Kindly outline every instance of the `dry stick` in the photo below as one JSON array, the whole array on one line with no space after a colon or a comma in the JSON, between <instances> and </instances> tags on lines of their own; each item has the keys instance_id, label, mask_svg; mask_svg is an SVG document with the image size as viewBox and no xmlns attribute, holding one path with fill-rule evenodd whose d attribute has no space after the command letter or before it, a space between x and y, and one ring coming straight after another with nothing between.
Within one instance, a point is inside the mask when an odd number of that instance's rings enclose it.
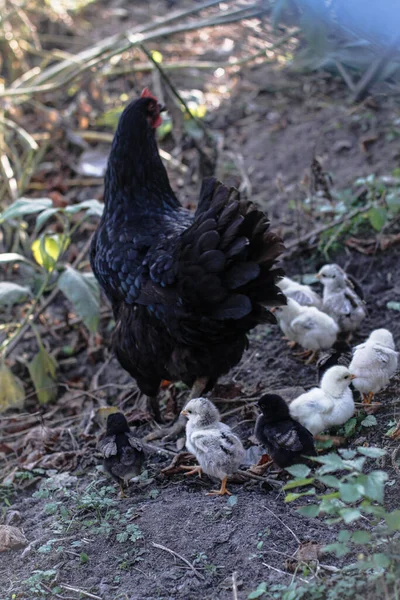
<instances>
[{"instance_id":1,"label":"dry stick","mask_svg":"<svg viewBox=\"0 0 400 600\"><path fill-rule=\"evenodd\" d=\"M330 224L324 225L320 227L315 229L294 241L286 244L286 250L285 257L290 258L294 252L296 252L300 246L309 240L314 237L318 237L322 233L339 225L340 225L346 221L349 221L355 217L368 211L372 207L372 203L368 203L365 207L357 209L350 213L345 215L339 219Z\"/></svg>"},{"instance_id":2,"label":"dry stick","mask_svg":"<svg viewBox=\"0 0 400 600\"><path fill-rule=\"evenodd\" d=\"M28 322L21 328L16 336L6 347L4 353L4 357L12 351L18 344L21 338L26 332L30 327L30 323ZM60 291L59 288L55 288L51 293L47 299L33 317L31 322L35 322L39 317L48 307L53 301ZM91 238L86 243L81 251L75 260L72 265L73 268L77 267L86 255L89 250L91 242Z\"/></svg>"},{"instance_id":3,"label":"dry stick","mask_svg":"<svg viewBox=\"0 0 400 600\"><path fill-rule=\"evenodd\" d=\"M61 584L57 584L62 588L68 591L73 591L77 593L79 593L87 597L91 598L95 600L103 600L101 597L90 593L84 590L65 584L59 583Z\"/></svg>"},{"instance_id":4,"label":"dry stick","mask_svg":"<svg viewBox=\"0 0 400 600\"><path fill-rule=\"evenodd\" d=\"M232 574L232 584L233 600L238 600L238 595L237 578L237 574L235 570Z\"/></svg>"},{"instance_id":5,"label":"dry stick","mask_svg":"<svg viewBox=\"0 0 400 600\"><path fill-rule=\"evenodd\" d=\"M300 540L294 532L285 524L283 520L279 517L271 510L268 507L264 506L263 508L266 510L276 518L292 535L297 543L298 543L300 547L301 544L301 542Z\"/></svg>"},{"instance_id":6,"label":"dry stick","mask_svg":"<svg viewBox=\"0 0 400 600\"><path fill-rule=\"evenodd\" d=\"M205 577L186 559L182 556L171 549L163 545L152 542L152 546L163 550L178 558L184 562L194 573L196 576L205 581Z\"/></svg>"}]
</instances>

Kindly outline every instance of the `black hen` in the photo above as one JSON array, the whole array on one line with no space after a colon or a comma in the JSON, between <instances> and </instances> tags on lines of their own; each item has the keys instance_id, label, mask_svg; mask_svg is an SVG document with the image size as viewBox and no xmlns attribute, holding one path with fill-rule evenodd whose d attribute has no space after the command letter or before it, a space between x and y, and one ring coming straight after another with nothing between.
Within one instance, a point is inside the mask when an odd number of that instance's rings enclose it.
<instances>
[{"instance_id":1,"label":"black hen","mask_svg":"<svg viewBox=\"0 0 400 600\"><path fill-rule=\"evenodd\" d=\"M194 214L181 206L170 186L166 171L160 158L155 137L155 129L161 122L161 107L146 89L142 97L130 103L122 113L113 142L105 178L105 210L91 246L91 265L94 273L112 304L116 322L113 338L113 347L119 362L136 380L141 392L155 398L162 380L182 381L190 386L197 381L196 395L211 389L219 376L226 373L239 362L247 344L246 334L259 323L276 320L264 307L284 304L286 299L275 283L283 273L275 264L284 247L279 236L269 231L269 219L249 201L241 201L237 190L225 186L212 177L203 182L197 209ZM153 409L157 412L157 404L152 402Z\"/></svg>"},{"instance_id":2,"label":"black hen","mask_svg":"<svg viewBox=\"0 0 400 600\"><path fill-rule=\"evenodd\" d=\"M315 456L317 455L312 434L302 425L290 416L288 405L281 396L274 394L266 394L261 397L258 403L262 413L257 419L254 432L257 439L266 449L270 457L280 468L284 468L294 464L305 462L304 456Z\"/></svg>"},{"instance_id":3,"label":"black hen","mask_svg":"<svg viewBox=\"0 0 400 600\"><path fill-rule=\"evenodd\" d=\"M99 443L98 447L104 458L103 464L105 471L109 473L120 485L121 497L125 496L124 489L131 478L138 476L141 472L145 457L142 444L139 439L134 436L130 430L128 423L125 417L122 413L117 412L109 415L107 421L106 435Z\"/></svg>"},{"instance_id":4,"label":"black hen","mask_svg":"<svg viewBox=\"0 0 400 600\"><path fill-rule=\"evenodd\" d=\"M321 380L326 371L336 365L348 367L352 358L352 348L346 341L338 340L333 345L331 349L323 353L319 358L317 362L317 383L320 383Z\"/></svg>"}]
</instances>

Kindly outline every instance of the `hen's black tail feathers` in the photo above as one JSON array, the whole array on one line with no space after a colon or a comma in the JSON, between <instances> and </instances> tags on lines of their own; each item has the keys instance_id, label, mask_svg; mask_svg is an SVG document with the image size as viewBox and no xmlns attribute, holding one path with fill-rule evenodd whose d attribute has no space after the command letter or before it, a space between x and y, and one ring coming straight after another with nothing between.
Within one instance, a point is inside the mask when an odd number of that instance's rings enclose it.
<instances>
[{"instance_id":1,"label":"hen's black tail feathers","mask_svg":"<svg viewBox=\"0 0 400 600\"><path fill-rule=\"evenodd\" d=\"M278 306L286 303L285 297L275 282L283 275L283 271L274 264L285 248L280 237L269 230L269 219L249 201L240 200L239 192L233 188L228 188L214 178L208 178L203 183L193 225L183 233L181 240L179 274L180 288L179 293L184 302L187 301L196 312L217 321L236 320L239 329L247 330L259 323L267 320L275 321L273 315L263 307L268 306Z\"/></svg>"}]
</instances>

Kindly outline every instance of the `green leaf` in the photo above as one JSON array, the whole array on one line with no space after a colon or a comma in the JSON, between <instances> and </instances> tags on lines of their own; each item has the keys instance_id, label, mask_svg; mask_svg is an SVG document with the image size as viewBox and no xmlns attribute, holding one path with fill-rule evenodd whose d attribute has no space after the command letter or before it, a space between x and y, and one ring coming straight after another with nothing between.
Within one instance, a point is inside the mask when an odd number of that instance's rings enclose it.
<instances>
[{"instance_id":1,"label":"green leaf","mask_svg":"<svg viewBox=\"0 0 400 600\"><path fill-rule=\"evenodd\" d=\"M4 363L0 363L0 413L3 412L9 408L22 408L25 400L25 391L22 383Z\"/></svg>"},{"instance_id":2,"label":"green leaf","mask_svg":"<svg viewBox=\"0 0 400 600\"><path fill-rule=\"evenodd\" d=\"M351 503L358 501L362 496L362 487L356 484L350 483L341 483L339 486L340 497L344 502Z\"/></svg>"},{"instance_id":3,"label":"green leaf","mask_svg":"<svg viewBox=\"0 0 400 600\"><path fill-rule=\"evenodd\" d=\"M77 204L71 205L65 208L64 212L68 214L73 214L78 212L82 210L87 210L87 216L96 216L101 217L103 213L104 209L104 204L100 203L97 199L90 199Z\"/></svg>"},{"instance_id":4,"label":"green leaf","mask_svg":"<svg viewBox=\"0 0 400 600\"><path fill-rule=\"evenodd\" d=\"M360 446L362 447L357 447L357 451L361 454L362 454L370 458L379 458L385 455L386 451L383 449L376 447L366 447Z\"/></svg>"},{"instance_id":5,"label":"green leaf","mask_svg":"<svg viewBox=\"0 0 400 600\"><path fill-rule=\"evenodd\" d=\"M312 504L298 508L298 512L304 516L314 518L318 515L320 510L320 506L316 504Z\"/></svg>"},{"instance_id":6,"label":"green leaf","mask_svg":"<svg viewBox=\"0 0 400 600\"><path fill-rule=\"evenodd\" d=\"M346 422L344 426L344 433L346 438L347 438L353 435L356 429L357 425L357 419L353 417Z\"/></svg>"},{"instance_id":7,"label":"green leaf","mask_svg":"<svg viewBox=\"0 0 400 600\"><path fill-rule=\"evenodd\" d=\"M325 552L330 552L335 553L338 558L344 556L350 552L350 550L347 545L348 544L342 543L331 543L333 544L325 545L322 550Z\"/></svg>"},{"instance_id":8,"label":"green leaf","mask_svg":"<svg viewBox=\"0 0 400 600\"><path fill-rule=\"evenodd\" d=\"M386 304L386 307L389 309L400 311L400 302L390 301Z\"/></svg>"},{"instance_id":9,"label":"green leaf","mask_svg":"<svg viewBox=\"0 0 400 600\"><path fill-rule=\"evenodd\" d=\"M347 542L350 540L351 536L351 532L347 530L341 530L338 535L338 541L341 542Z\"/></svg>"},{"instance_id":10,"label":"green leaf","mask_svg":"<svg viewBox=\"0 0 400 600\"><path fill-rule=\"evenodd\" d=\"M377 420L375 416L373 415L368 415L361 423L362 426L365 427L371 427L377 425Z\"/></svg>"},{"instance_id":11,"label":"green leaf","mask_svg":"<svg viewBox=\"0 0 400 600\"><path fill-rule=\"evenodd\" d=\"M55 359L41 345L39 351L27 366L32 380L34 384L35 390L40 404L46 404L56 399L57 393L56 373L57 363Z\"/></svg>"},{"instance_id":12,"label":"green leaf","mask_svg":"<svg viewBox=\"0 0 400 600\"><path fill-rule=\"evenodd\" d=\"M344 508L339 510L339 514L343 519L346 524L352 523L360 518L361 518L361 512L359 509L351 508Z\"/></svg>"},{"instance_id":13,"label":"green leaf","mask_svg":"<svg viewBox=\"0 0 400 600\"><path fill-rule=\"evenodd\" d=\"M387 211L382 207L373 207L369 210L368 215L369 221L373 228L377 231L381 231L386 222L387 216Z\"/></svg>"},{"instance_id":14,"label":"green leaf","mask_svg":"<svg viewBox=\"0 0 400 600\"><path fill-rule=\"evenodd\" d=\"M32 214L43 211L43 210L53 206L53 201L49 198L39 198L34 200L26 198L20 198L8 207L4 212L0 214L0 223L17 217L22 217L29 214Z\"/></svg>"},{"instance_id":15,"label":"green leaf","mask_svg":"<svg viewBox=\"0 0 400 600\"><path fill-rule=\"evenodd\" d=\"M81 552L80 555L80 560L81 564L84 564L88 562L89 561L89 557L88 556L85 552Z\"/></svg>"},{"instance_id":16,"label":"green leaf","mask_svg":"<svg viewBox=\"0 0 400 600\"><path fill-rule=\"evenodd\" d=\"M387 194L385 200L390 209L393 213L396 213L400 211L400 194L398 190L395 192L391 192Z\"/></svg>"},{"instance_id":17,"label":"green leaf","mask_svg":"<svg viewBox=\"0 0 400 600\"><path fill-rule=\"evenodd\" d=\"M302 493L290 493L285 496L285 503L288 503L297 499L298 498L306 496L315 495L315 488L312 488Z\"/></svg>"},{"instance_id":18,"label":"green leaf","mask_svg":"<svg viewBox=\"0 0 400 600\"><path fill-rule=\"evenodd\" d=\"M345 459L352 459L356 456L357 452L354 450L345 448L343 449L339 449L338 451L341 456Z\"/></svg>"},{"instance_id":19,"label":"green leaf","mask_svg":"<svg viewBox=\"0 0 400 600\"><path fill-rule=\"evenodd\" d=\"M352 541L357 544L367 544L371 539L371 533L367 531L363 530L358 530L352 534Z\"/></svg>"},{"instance_id":20,"label":"green leaf","mask_svg":"<svg viewBox=\"0 0 400 600\"><path fill-rule=\"evenodd\" d=\"M59 211L59 210L60 209L51 207L43 211L37 216L36 220L35 231L39 231L44 224L49 220L49 218Z\"/></svg>"},{"instance_id":21,"label":"green leaf","mask_svg":"<svg viewBox=\"0 0 400 600\"><path fill-rule=\"evenodd\" d=\"M1 253L0 256L0 263L19 262L28 260L25 257L17 253Z\"/></svg>"},{"instance_id":22,"label":"green leaf","mask_svg":"<svg viewBox=\"0 0 400 600\"><path fill-rule=\"evenodd\" d=\"M292 466L286 468L286 469L289 473L295 477L302 479L306 478L309 474L311 471L311 469L305 465L301 464L297 464Z\"/></svg>"},{"instance_id":23,"label":"green leaf","mask_svg":"<svg viewBox=\"0 0 400 600\"><path fill-rule=\"evenodd\" d=\"M388 474L384 471L376 470L377 471L372 471L362 478L364 479L363 483L365 490L365 495L372 500L374 500L379 503L382 504L384 500L384 485L388 478Z\"/></svg>"},{"instance_id":24,"label":"green leaf","mask_svg":"<svg viewBox=\"0 0 400 600\"><path fill-rule=\"evenodd\" d=\"M283 488L285 490L291 489L311 484L314 480L314 478L306 478L304 479L296 479L287 483Z\"/></svg>"},{"instance_id":25,"label":"green leaf","mask_svg":"<svg viewBox=\"0 0 400 600\"><path fill-rule=\"evenodd\" d=\"M92 273L81 273L73 268L68 266L59 278L58 283L59 288L72 304L86 326L92 333L96 332L100 317L100 290L97 281Z\"/></svg>"},{"instance_id":26,"label":"green leaf","mask_svg":"<svg viewBox=\"0 0 400 600\"><path fill-rule=\"evenodd\" d=\"M151 53L152 59L157 63L161 64L163 60L163 56L162 53L156 50L152 50Z\"/></svg>"},{"instance_id":27,"label":"green leaf","mask_svg":"<svg viewBox=\"0 0 400 600\"><path fill-rule=\"evenodd\" d=\"M374 564L383 569L387 569L390 566L391 562L390 558L385 554L383 553L374 553L372 557Z\"/></svg>"},{"instance_id":28,"label":"green leaf","mask_svg":"<svg viewBox=\"0 0 400 600\"><path fill-rule=\"evenodd\" d=\"M262 582L262 583L258 585L257 589L249 594L247 598L249 599L247 600L255 600L261 597L266 592L267 588L267 584L266 582Z\"/></svg>"},{"instance_id":29,"label":"green leaf","mask_svg":"<svg viewBox=\"0 0 400 600\"><path fill-rule=\"evenodd\" d=\"M322 475L339 470L344 469L344 462L338 454L335 453L331 453L324 456L319 457L315 458L316 462L321 463L323 466L318 469L318 473Z\"/></svg>"},{"instance_id":30,"label":"green leaf","mask_svg":"<svg viewBox=\"0 0 400 600\"><path fill-rule=\"evenodd\" d=\"M400 510L398 509L390 513L386 513L384 518L387 525L391 532L398 531L400 530Z\"/></svg>"},{"instance_id":31,"label":"green leaf","mask_svg":"<svg viewBox=\"0 0 400 600\"><path fill-rule=\"evenodd\" d=\"M0 282L0 306L6 307L10 307L16 304L20 304L25 302L32 296L31 291L28 287L22 286L12 282Z\"/></svg>"},{"instance_id":32,"label":"green leaf","mask_svg":"<svg viewBox=\"0 0 400 600\"><path fill-rule=\"evenodd\" d=\"M328 475L319 477L317 479L329 487L338 488L340 483L339 479L334 476L330 475Z\"/></svg>"}]
</instances>

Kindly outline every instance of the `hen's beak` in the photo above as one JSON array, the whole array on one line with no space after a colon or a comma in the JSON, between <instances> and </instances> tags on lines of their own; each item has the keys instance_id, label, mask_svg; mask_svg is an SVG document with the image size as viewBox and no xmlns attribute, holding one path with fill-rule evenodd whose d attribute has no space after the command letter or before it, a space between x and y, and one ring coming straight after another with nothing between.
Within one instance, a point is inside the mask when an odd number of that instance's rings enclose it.
<instances>
[{"instance_id":1,"label":"hen's beak","mask_svg":"<svg viewBox=\"0 0 400 600\"><path fill-rule=\"evenodd\" d=\"M180 414L183 416L187 417L188 416L188 412L186 410L182 410Z\"/></svg>"},{"instance_id":2,"label":"hen's beak","mask_svg":"<svg viewBox=\"0 0 400 600\"><path fill-rule=\"evenodd\" d=\"M269 309L271 313L275 313L276 311L276 307L273 307Z\"/></svg>"},{"instance_id":3,"label":"hen's beak","mask_svg":"<svg viewBox=\"0 0 400 600\"><path fill-rule=\"evenodd\" d=\"M357 378L357 376L353 374L350 375L350 380L355 380L353 379Z\"/></svg>"},{"instance_id":4,"label":"hen's beak","mask_svg":"<svg viewBox=\"0 0 400 600\"><path fill-rule=\"evenodd\" d=\"M158 104L160 114L161 112L165 112L167 110L166 106L159 103Z\"/></svg>"}]
</instances>

